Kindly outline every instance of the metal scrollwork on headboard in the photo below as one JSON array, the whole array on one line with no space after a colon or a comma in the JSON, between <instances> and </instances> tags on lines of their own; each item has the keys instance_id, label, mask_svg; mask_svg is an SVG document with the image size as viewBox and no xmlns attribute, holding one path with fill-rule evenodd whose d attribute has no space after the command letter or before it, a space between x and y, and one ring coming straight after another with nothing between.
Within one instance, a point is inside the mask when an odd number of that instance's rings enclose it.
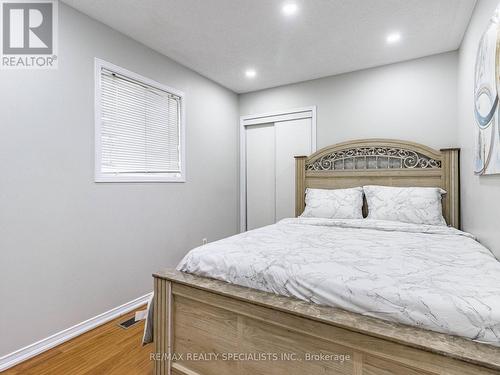
<instances>
[{"instance_id":1,"label":"metal scrollwork on headboard","mask_svg":"<svg viewBox=\"0 0 500 375\"><path fill-rule=\"evenodd\" d=\"M415 151L401 148L379 146L381 147L358 147L334 151L306 164L306 170L313 171L345 170L366 169L391 169L395 168L408 169L424 169L441 168L441 161L430 157Z\"/></svg>"}]
</instances>

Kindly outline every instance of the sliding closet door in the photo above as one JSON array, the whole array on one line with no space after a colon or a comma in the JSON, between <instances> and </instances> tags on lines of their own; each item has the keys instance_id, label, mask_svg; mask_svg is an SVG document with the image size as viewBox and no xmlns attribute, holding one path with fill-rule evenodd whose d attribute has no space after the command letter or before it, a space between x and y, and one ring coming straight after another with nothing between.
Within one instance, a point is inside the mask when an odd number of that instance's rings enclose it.
<instances>
[{"instance_id":1,"label":"sliding closet door","mask_svg":"<svg viewBox=\"0 0 500 375\"><path fill-rule=\"evenodd\" d=\"M275 172L275 134L274 123L259 125L253 125L246 128L246 207L247 217L247 230L253 229L274 223L275 221L275 183L276 179Z\"/></svg>"},{"instance_id":2,"label":"sliding closet door","mask_svg":"<svg viewBox=\"0 0 500 375\"><path fill-rule=\"evenodd\" d=\"M241 152L241 193L240 197L241 217L240 227L242 231L250 230L274 223L284 218L294 217L295 209L295 155L309 155L315 151L315 107L305 108L273 113L248 115L241 118L241 133L240 138Z\"/></svg>"},{"instance_id":3,"label":"sliding closet door","mask_svg":"<svg viewBox=\"0 0 500 375\"><path fill-rule=\"evenodd\" d=\"M275 123L275 130L276 138L275 147L276 183L276 196L275 221L295 216L295 163L294 156L301 155L310 155L312 152L312 122L310 118L278 122Z\"/></svg>"}]
</instances>

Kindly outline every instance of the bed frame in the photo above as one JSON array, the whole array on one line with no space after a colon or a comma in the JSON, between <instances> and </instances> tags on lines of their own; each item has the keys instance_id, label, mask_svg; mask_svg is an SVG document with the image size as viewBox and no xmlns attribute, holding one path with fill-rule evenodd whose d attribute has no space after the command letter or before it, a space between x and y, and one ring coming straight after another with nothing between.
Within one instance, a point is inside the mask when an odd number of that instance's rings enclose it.
<instances>
[{"instance_id":1,"label":"bed frame","mask_svg":"<svg viewBox=\"0 0 500 375\"><path fill-rule=\"evenodd\" d=\"M173 374L177 375L336 374L374 375L391 374L442 374L461 375L500 374L500 348L477 343L464 339L368 317L334 308L316 305L291 298L276 295L179 272L166 270L154 274L154 358L156 375ZM323 149L308 157L296 157L296 215L304 210L304 195L306 187L327 188L341 188L371 184L398 186L440 186L448 192L444 199L443 214L450 225L460 228L459 149L447 149L438 151L410 142L377 139L342 143Z\"/></svg>"}]
</instances>

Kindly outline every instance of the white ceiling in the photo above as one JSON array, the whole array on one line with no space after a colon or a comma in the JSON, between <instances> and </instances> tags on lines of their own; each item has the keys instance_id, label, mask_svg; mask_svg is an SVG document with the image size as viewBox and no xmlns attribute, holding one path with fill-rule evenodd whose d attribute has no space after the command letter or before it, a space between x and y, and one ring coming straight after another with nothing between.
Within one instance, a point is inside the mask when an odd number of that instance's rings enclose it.
<instances>
[{"instance_id":1,"label":"white ceiling","mask_svg":"<svg viewBox=\"0 0 500 375\"><path fill-rule=\"evenodd\" d=\"M285 17L281 11L284 0L63 0L67 4L160 52L234 91L240 93L372 67L457 49L460 44L475 4L476 0L288 0L298 4L299 10L294 17ZM401 32L402 40L394 45L387 45L385 41L387 34L394 31ZM251 67L257 69L257 77L252 80L245 78L244 70Z\"/></svg>"}]
</instances>

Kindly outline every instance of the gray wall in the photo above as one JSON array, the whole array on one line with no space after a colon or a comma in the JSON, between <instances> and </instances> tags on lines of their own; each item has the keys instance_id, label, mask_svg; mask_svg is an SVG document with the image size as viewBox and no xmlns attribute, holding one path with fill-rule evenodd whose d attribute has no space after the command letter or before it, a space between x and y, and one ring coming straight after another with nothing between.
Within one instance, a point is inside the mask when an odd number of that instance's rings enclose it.
<instances>
[{"instance_id":1,"label":"gray wall","mask_svg":"<svg viewBox=\"0 0 500 375\"><path fill-rule=\"evenodd\" d=\"M457 122L457 52L452 52L401 63L326 78L240 95L240 114L244 115L311 105L317 105L317 133L318 147L323 147L333 143L358 138L384 137L410 140L438 148L443 147L456 146L458 141L456 122Z\"/></svg>"},{"instance_id":2,"label":"gray wall","mask_svg":"<svg viewBox=\"0 0 500 375\"><path fill-rule=\"evenodd\" d=\"M203 237L213 240L234 234L237 230L237 144L238 98L231 92L163 56L60 3L60 54L59 69L54 71L0 71L0 174L0 356L10 352L152 291L152 272L163 267L174 266L189 249L200 244ZM187 103L187 183L129 183L97 184L93 182L94 143L94 57L101 58L185 92Z\"/></svg>"},{"instance_id":3,"label":"gray wall","mask_svg":"<svg viewBox=\"0 0 500 375\"><path fill-rule=\"evenodd\" d=\"M500 260L500 175L485 176L477 177L473 173L474 129L473 106L474 66L479 41L499 1L495 0L480 0L477 4L459 52L458 103L459 144L462 150L461 164L462 208L464 229L477 235L480 241L492 250Z\"/></svg>"}]
</instances>

